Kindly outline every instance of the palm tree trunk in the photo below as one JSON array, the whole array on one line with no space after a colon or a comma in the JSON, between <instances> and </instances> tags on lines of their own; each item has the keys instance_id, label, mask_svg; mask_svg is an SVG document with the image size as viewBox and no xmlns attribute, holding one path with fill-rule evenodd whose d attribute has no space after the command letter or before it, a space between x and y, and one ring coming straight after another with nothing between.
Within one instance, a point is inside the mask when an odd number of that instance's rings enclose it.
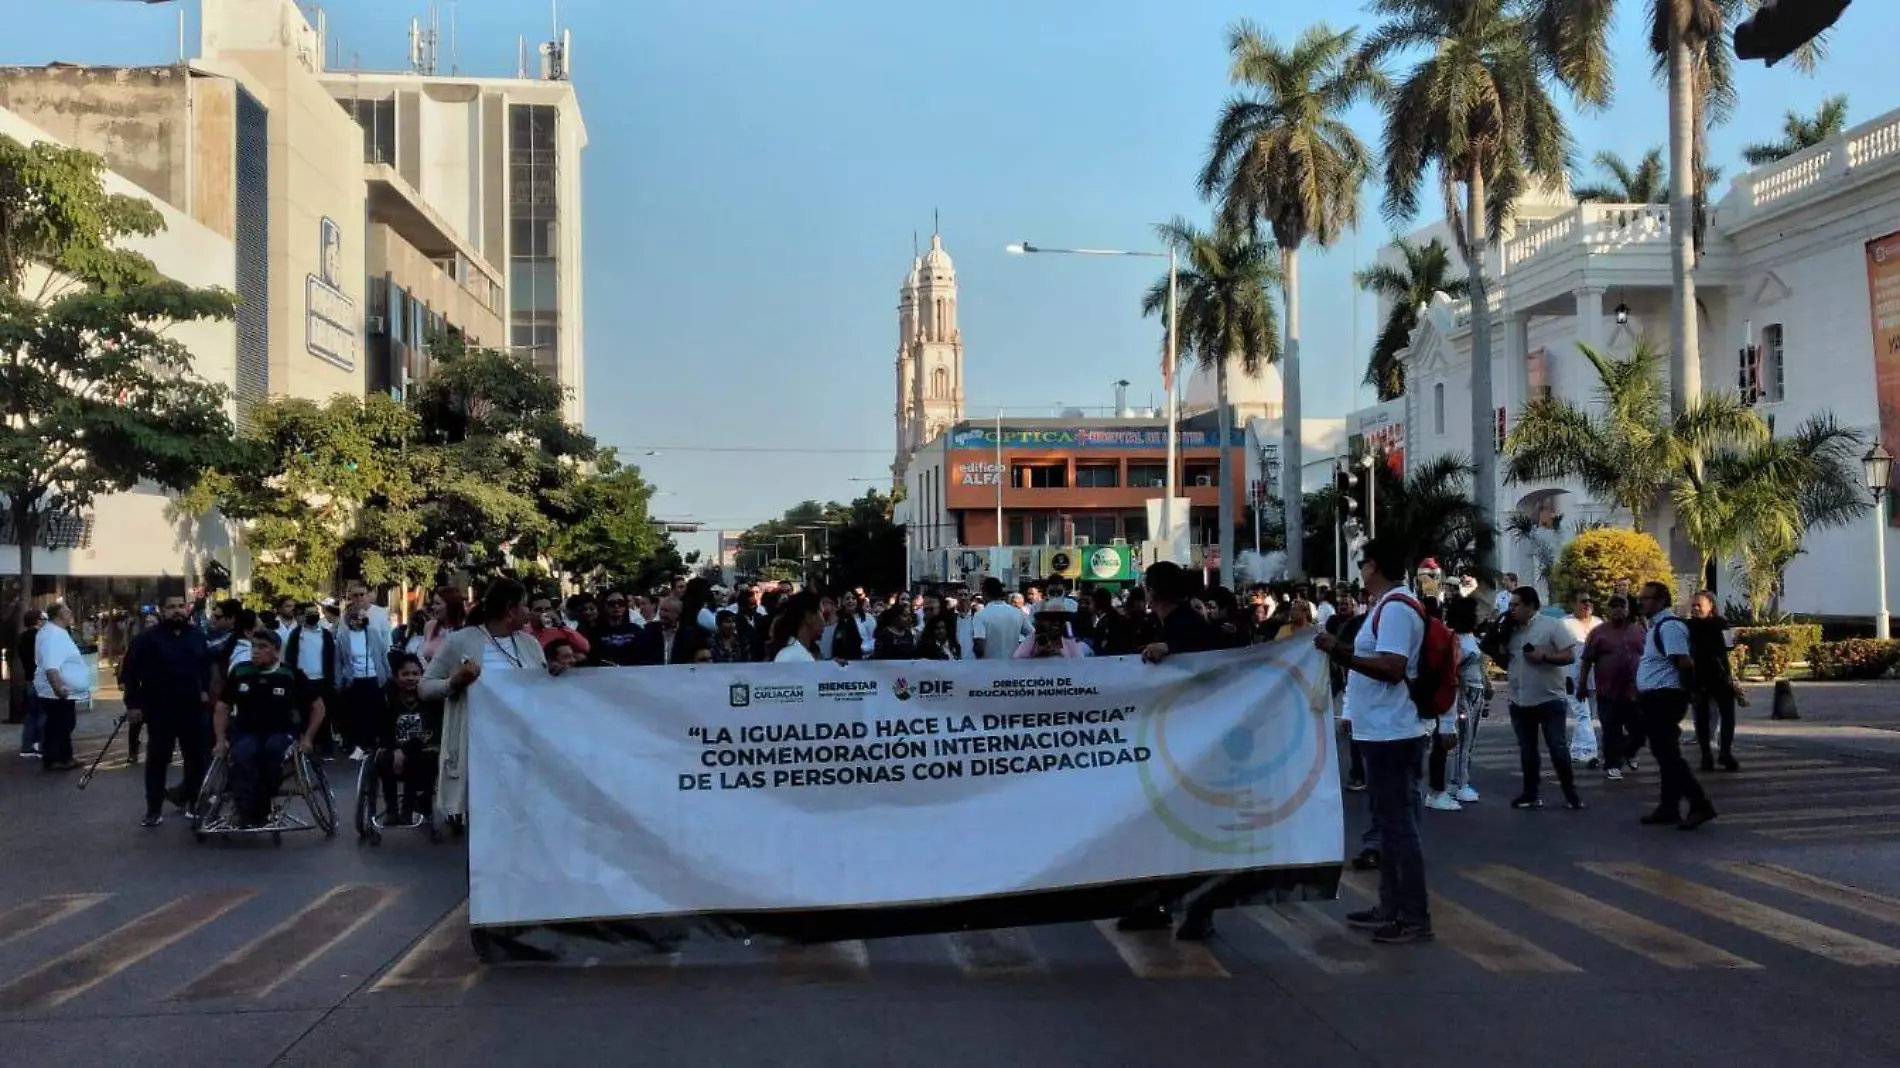
<instances>
[{"instance_id":1,"label":"palm tree trunk","mask_svg":"<svg viewBox=\"0 0 1900 1068\"><path fill-rule=\"evenodd\" d=\"M1669 54L1668 93L1670 128L1671 233L1673 282L1671 371L1673 407L1679 412L1701 395L1701 375L1694 281L1694 166L1695 144L1692 54L1679 32L1672 28Z\"/></svg>"},{"instance_id":2,"label":"palm tree trunk","mask_svg":"<svg viewBox=\"0 0 1900 1068\"><path fill-rule=\"evenodd\" d=\"M1671 240L1673 282L1670 362L1673 412L1679 413L1699 399L1702 391L1696 297L1693 271L1695 262L1694 201L1695 117L1693 56L1681 32L1681 20L1672 14L1668 61L1668 102L1670 125ZM1683 562L1673 531L1674 523L1666 517L1661 527L1672 532L1668 542L1673 566L1681 571ZM1699 471L1699 457L1691 461Z\"/></svg>"},{"instance_id":3,"label":"palm tree trunk","mask_svg":"<svg viewBox=\"0 0 1900 1068\"><path fill-rule=\"evenodd\" d=\"M1471 307L1471 405L1470 420L1473 469L1473 501L1480 527L1496 530L1496 509L1497 453L1493 443L1495 414L1490 317L1483 262L1488 244L1484 180L1481 165L1474 162L1467 177L1467 262ZM1481 541L1477 563L1481 582L1492 582L1497 566L1494 537L1488 545ZM1521 354L1513 354L1512 359L1522 359Z\"/></svg>"},{"instance_id":4,"label":"palm tree trunk","mask_svg":"<svg viewBox=\"0 0 1900 1068\"><path fill-rule=\"evenodd\" d=\"M1286 334L1281 363L1283 394L1282 402L1281 489L1284 516L1286 569L1291 578L1305 578L1304 561L1302 407L1301 403L1299 258L1297 248L1282 250L1283 293Z\"/></svg>"},{"instance_id":5,"label":"palm tree trunk","mask_svg":"<svg viewBox=\"0 0 1900 1068\"><path fill-rule=\"evenodd\" d=\"M1218 467L1219 583L1229 589L1233 588L1234 551L1233 478L1233 457L1230 445L1232 426L1228 387L1228 358L1225 354L1216 369L1217 387L1217 422L1221 442Z\"/></svg>"}]
</instances>

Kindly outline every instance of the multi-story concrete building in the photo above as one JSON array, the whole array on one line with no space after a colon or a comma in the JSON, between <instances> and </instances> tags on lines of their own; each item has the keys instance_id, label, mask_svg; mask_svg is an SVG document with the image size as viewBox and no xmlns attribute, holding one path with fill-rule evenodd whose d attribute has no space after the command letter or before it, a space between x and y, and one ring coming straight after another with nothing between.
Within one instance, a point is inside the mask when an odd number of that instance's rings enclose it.
<instances>
[{"instance_id":1,"label":"multi-story concrete building","mask_svg":"<svg viewBox=\"0 0 1900 1068\"><path fill-rule=\"evenodd\" d=\"M1900 452L1900 111L1891 111L1785 160L1737 175L1711 213L1696 273L1702 388L1738 392L1782 433L1821 411ZM1595 402L1595 374L1577 346L1580 342L1619 357L1644 337L1666 352L1670 343L1671 231L1677 223L1666 204L1571 204L1555 211L1544 205L1490 252L1495 433L1478 447L1497 448L1529 399L1556 395L1586 408ZM1449 452L1470 454L1470 307L1440 296L1423 317L1407 351L1407 459L1415 462ZM1866 619L1876 611L1875 518L1811 535L1787 575L1784 609L1825 616ZM1565 521L1548 527L1547 550L1593 519L1627 524L1630 518L1573 483L1501 484L1497 487L1500 510ZM1528 576L1537 573L1538 544L1505 539L1502 566ZM1888 539L1889 575L1900 574L1890 558L1899 539Z\"/></svg>"},{"instance_id":2,"label":"multi-story concrete building","mask_svg":"<svg viewBox=\"0 0 1900 1068\"><path fill-rule=\"evenodd\" d=\"M489 78L434 74L426 60L411 72L325 71L319 81L362 127L364 169L372 207L371 244L377 243L376 205L390 205L384 217L393 221L407 214L435 219L442 236L431 257L461 290L504 328L482 342L526 355L570 390L569 421L580 422L583 408L585 342L582 297L583 227L580 162L588 138L574 89L555 60L540 78ZM385 308L392 341L413 353L419 338L412 321L397 325L404 306L421 300L438 315L447 307L392 273L378 279L372 271L372 304ZM468 309L458 321L470 321L475 313Z\"/></svg>"}]
</instances>

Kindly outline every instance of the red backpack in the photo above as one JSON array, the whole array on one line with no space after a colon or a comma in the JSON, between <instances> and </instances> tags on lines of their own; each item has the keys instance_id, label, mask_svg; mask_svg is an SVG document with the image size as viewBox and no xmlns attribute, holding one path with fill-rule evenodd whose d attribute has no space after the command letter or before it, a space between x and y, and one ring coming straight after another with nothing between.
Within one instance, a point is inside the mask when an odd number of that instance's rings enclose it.
<instances>
[{"instance_id":1,"label":"red backpack","mask_svg":"<svg viewBox=\"0 0 1900 1068\"><path fill-rule=\"evenodd\" d=\"M1390 599L1402 602L1419 614L1424 623L1424 633L1419 652L1416 678L1408 680L1408 689L1420 719L1437 719L1455 708L1460 686L1458 670L1459 654L1457 639L1441 619L1431 617L1417 600L1405 593L1396 593ZM1376 640L1378 616L1385 606L1381 602L1370 623Z\"/></svg>"}]
</instances>

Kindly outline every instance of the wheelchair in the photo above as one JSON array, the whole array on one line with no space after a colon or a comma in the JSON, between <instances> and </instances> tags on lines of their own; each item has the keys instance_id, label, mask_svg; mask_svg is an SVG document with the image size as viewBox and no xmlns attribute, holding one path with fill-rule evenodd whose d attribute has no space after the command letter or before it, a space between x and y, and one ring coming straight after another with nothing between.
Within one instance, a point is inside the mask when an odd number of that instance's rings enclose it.
<instances>
[{"instance_id":1,"label":"wheelchair","mask_svg":"<svg viewBox=\"0 0 1900 1068\"><path fill-rule=\"evenodd\" d=\"M198 797L193 821L196 840L201 843L215 837L269 835L273 846L282 846L282 833L319 829L327 839L336 836L337 820L334 795L320 764L293 742L284 755L284 770L270 802L267 818L256 826L243 826L234 821L236 800L229 788L230 754L215 757L208 768ZM300 817L291 810L291 801L302 799L309 820Z\"/></svg>"},{"instance_id":2,"label":"wheelchair","mask_svg":"<svg viewBox=\"0 0 1900 1068\"><path fill-rule=\"evenodd\" d=\"M390 748L378 748L370 751L358 768L355 821L359 845L381 846L385 830L423 830L431 843L443 842L443 832L433 813L434 788L428 792L430 815L417 815L415 822L401 822L397 814L386 811L383 784L385 766L397 750ZM400 793L408 788L405 784L398 787Z\"/></svg>"}]
</instances>

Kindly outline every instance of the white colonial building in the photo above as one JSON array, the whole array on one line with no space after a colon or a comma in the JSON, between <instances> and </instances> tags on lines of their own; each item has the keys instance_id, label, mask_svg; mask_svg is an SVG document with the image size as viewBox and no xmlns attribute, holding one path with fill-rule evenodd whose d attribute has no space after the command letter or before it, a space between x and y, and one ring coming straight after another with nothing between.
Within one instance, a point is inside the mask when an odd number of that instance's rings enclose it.
<instances>
[{"instance_id":1,"label":"white colonial building","mask_svg":"<svg viewBox=\"0 0 1900 1068\"><path fill-rule=\"evenodd\" d=\"M1823 409L1900 452L1900 111L1892 111L1786 160L1737 176L1710 215L1704 255L1696 270L1702 387L1743 392L1773 425L1788 430ZM1584 406L1594 399L1594 374L1577 347L1580 341L1620 356L1643 336L1667 352L1671 290L1670 211L1666 205L1590 204L1553 210L1537 204L1489 254L1497 434L1506 433L1528 398L1553 394ZM1447 452L1470 454L1470 307L1440 296L1423 317L1408 350L1407 455L1412 463ZM1876 610L1874 520L1813 535L1789 573L1785 609L1828 616L1869 618ZM1628 521L1572 484L1499 485L1499 511L1565 517L1555 541L1589 520ZM1537 570L1534 549L1507 537L1499 548L1504 567L1528 576ZM1443 232L1442 222L1415 235L1421 241Z\"/></svg>"}]
</instances>

